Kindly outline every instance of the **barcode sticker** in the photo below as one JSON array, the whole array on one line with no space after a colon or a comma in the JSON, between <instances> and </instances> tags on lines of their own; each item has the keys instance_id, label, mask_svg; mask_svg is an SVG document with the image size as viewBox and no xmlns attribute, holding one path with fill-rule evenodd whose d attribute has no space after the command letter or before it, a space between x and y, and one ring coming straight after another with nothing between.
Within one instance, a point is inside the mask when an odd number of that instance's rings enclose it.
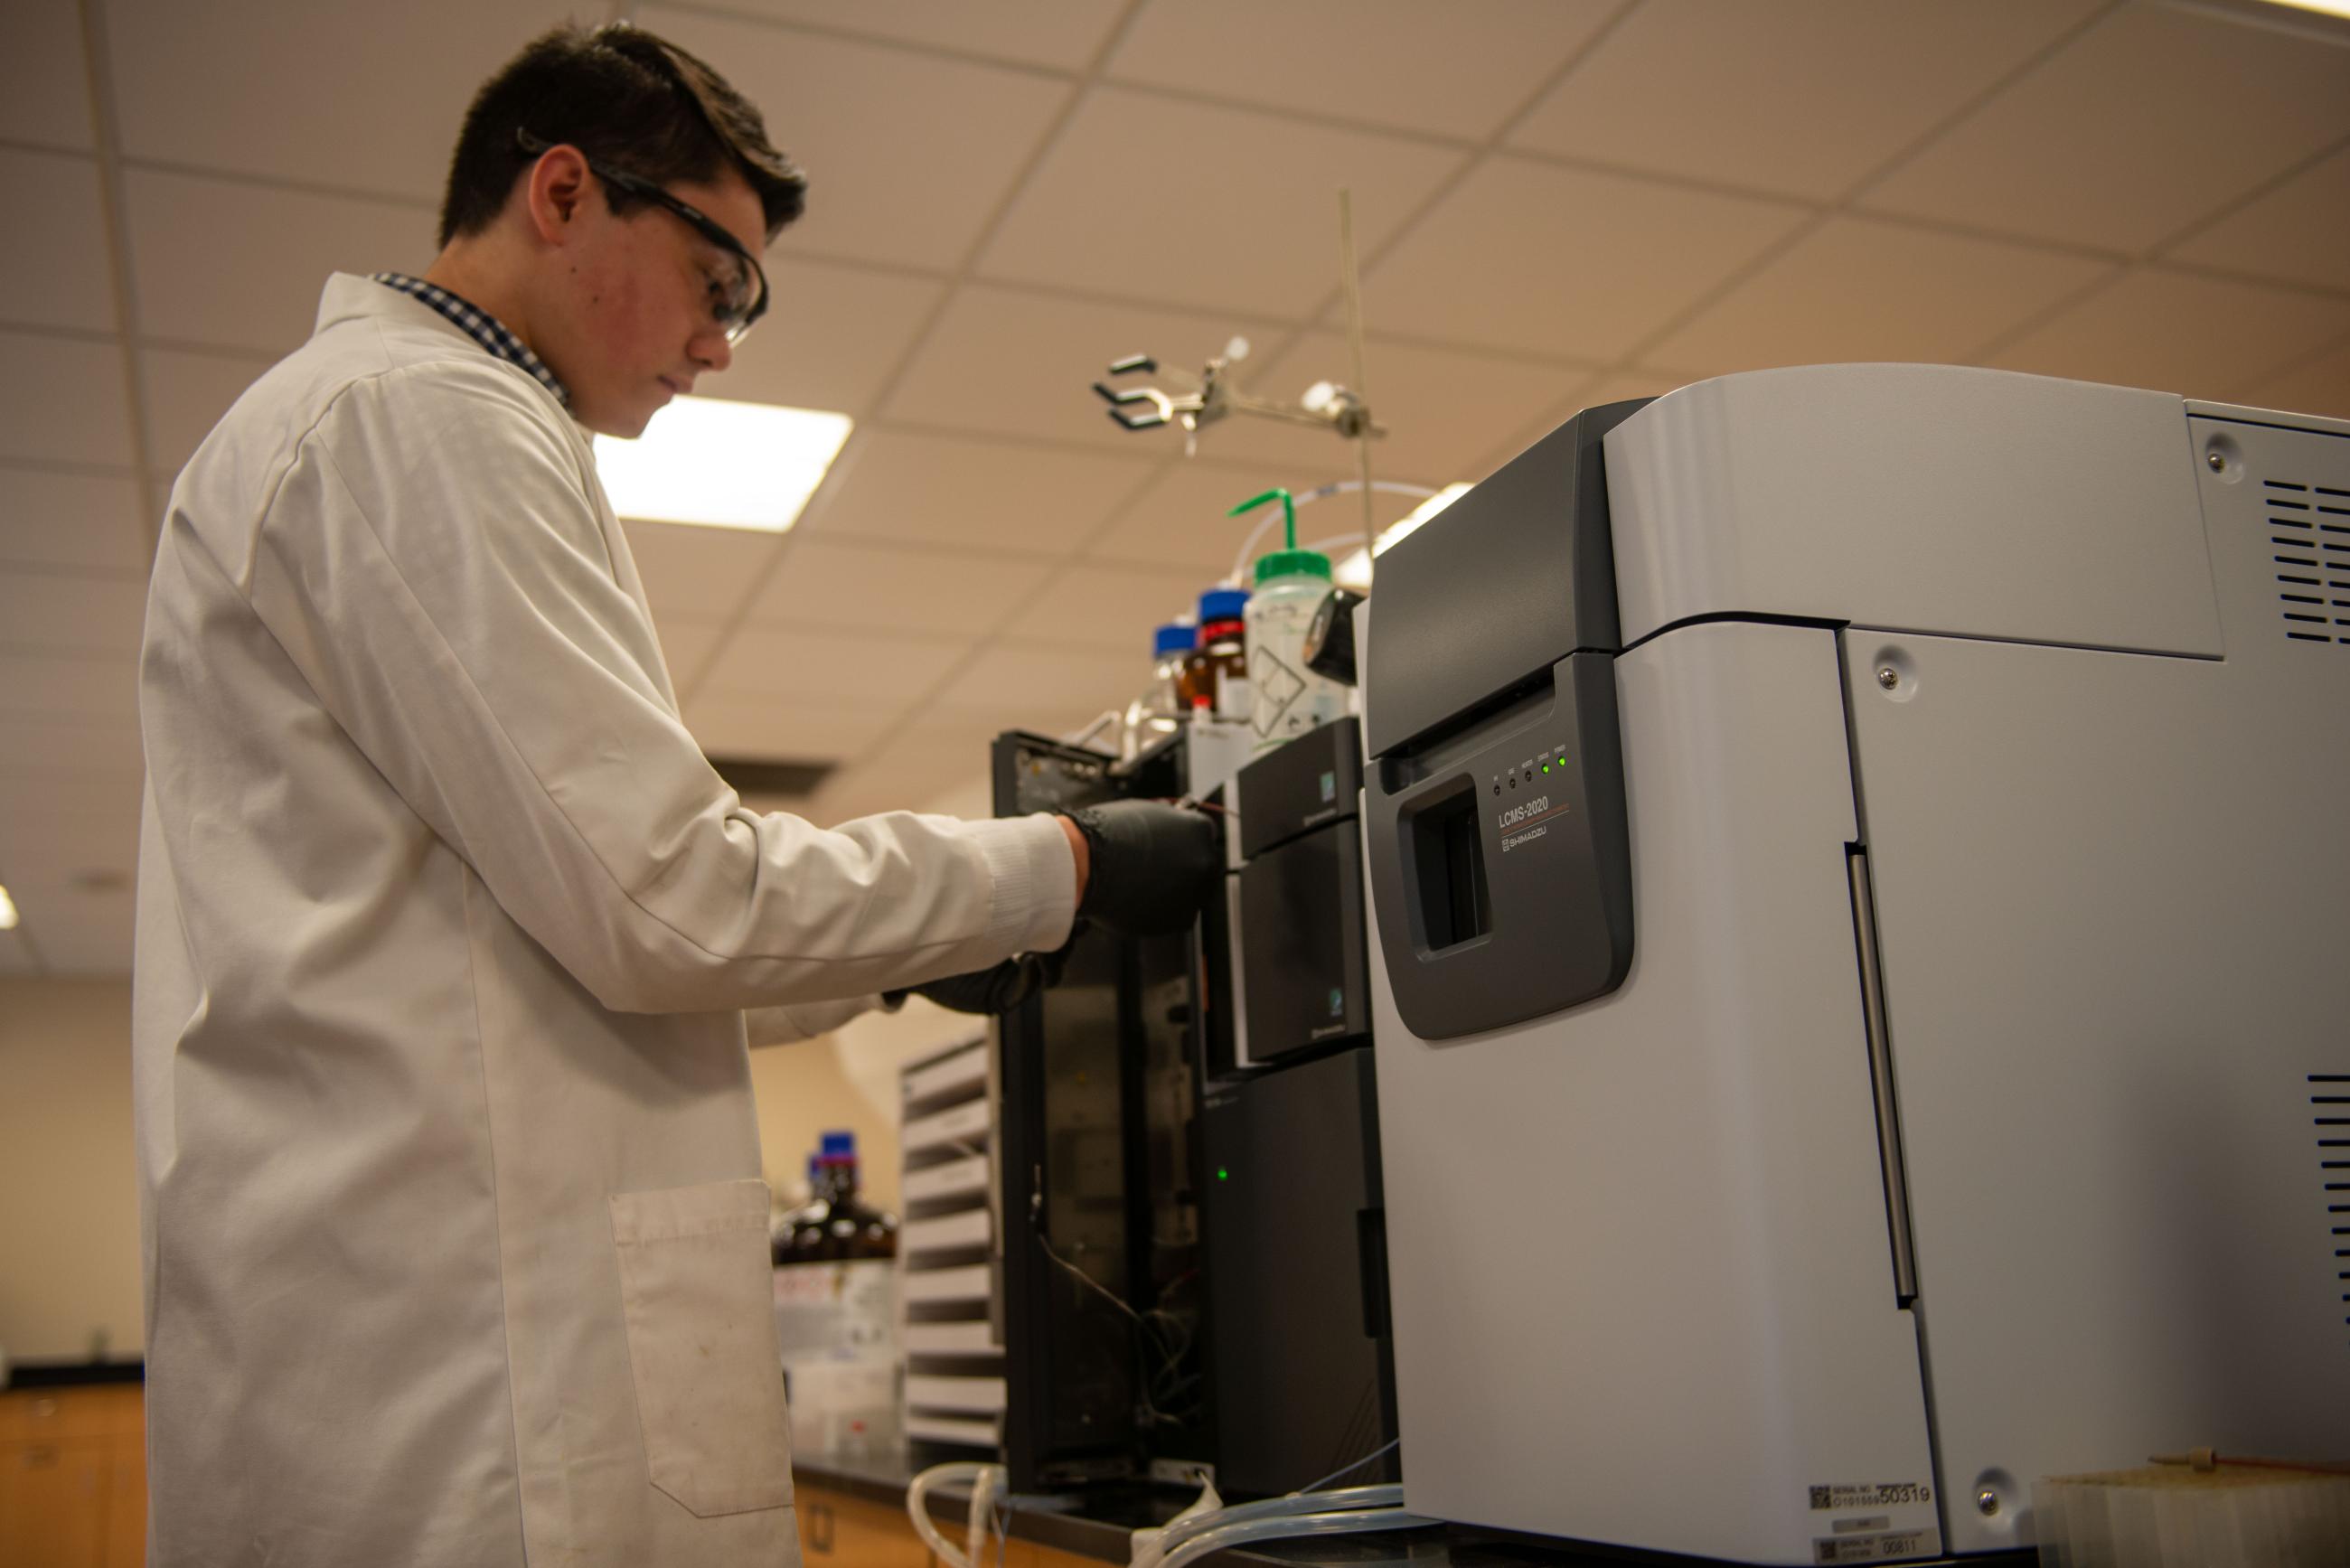
<instances>
[{"instance_id":1,"label":"barcode sticker","mask_svg":"<svg viewBox=\"0 0 2350 1568\"><path fill-rule=\"evenodd\" d=\"M1846 1535L1814 1539L1814 1563L1824 1565L1883 1563L1928 1555L1939 1546L1936 1532L1909 1531L1866 1535Z\"/></svg>"}]
</instances>

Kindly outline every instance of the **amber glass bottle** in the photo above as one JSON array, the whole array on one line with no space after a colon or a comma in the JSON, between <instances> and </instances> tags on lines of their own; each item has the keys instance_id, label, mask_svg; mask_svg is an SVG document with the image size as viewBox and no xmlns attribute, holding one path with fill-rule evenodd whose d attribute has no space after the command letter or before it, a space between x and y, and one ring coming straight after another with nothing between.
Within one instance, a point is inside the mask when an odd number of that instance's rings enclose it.
<instances>
[{"instance_id":1,"label":"amber glass bottle","mask_svg":"<svg viewBox=\"0 0 2350 1568\"><path fill-rule=\"evenodd\" d=\"M843 1262L893 1259L897 1253L898 1219L862 1202L858 1197L858 1158L852 1132L824 1133L814 1183L817 1199L798 1214L791 1236L789 1257L777 1260L795 1262Z\"/></svg>"},{"instance_id":2,"label":"amber glass bottle","mask_svg":"<svg viewBox=\"0 0 2350 1568\"><path fill-rule=\"evenodd\" d=\"M1199 607L1200 625L1197 648L1186 658L1178 695L1187 712L1206 707L1216 719L1245 722L1251 715L1244 613L1250 596L1246 590L1218 588L1202 594Z\"/></svg>"}]
</instances>

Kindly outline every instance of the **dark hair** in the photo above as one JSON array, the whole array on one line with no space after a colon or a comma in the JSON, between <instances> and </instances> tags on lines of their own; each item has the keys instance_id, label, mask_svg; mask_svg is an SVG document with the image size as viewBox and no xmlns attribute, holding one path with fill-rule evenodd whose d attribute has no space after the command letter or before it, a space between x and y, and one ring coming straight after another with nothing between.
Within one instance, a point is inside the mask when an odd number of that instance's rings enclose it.
<instances>
[{"instance_id":1,"label":"dark hair","mask_svg":"<svg viewBox=\"0 0 2350 1568\"><path fill-rule=\"evenodd\" d=\"M769 142L760 111L704 62L648 31L620 22L592 29L562 26L535 39L478 90L466 114L452 157L441 214L439 244L484 231L503 209L518 177L536 161L519 147L516 132L525 130L542 141L575 145L591 160L660 185L677 182L708 182L731 162L760 198L769 239L803 212L806 175ZM608 185L605 195L615 212L627 212L635 200Z\"/></svg>"}]
</instances>

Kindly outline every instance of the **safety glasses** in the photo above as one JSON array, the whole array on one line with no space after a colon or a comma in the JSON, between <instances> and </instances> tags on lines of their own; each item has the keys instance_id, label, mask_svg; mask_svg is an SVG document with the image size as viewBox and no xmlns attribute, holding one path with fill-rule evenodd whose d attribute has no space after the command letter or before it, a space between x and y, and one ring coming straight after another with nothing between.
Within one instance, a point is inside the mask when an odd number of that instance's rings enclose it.
<instances>
[{"instance_id":1,"label":"safety glasses","mask_svg":"<svg viewBox=\"0 0 2350 1568\"><path fill-rule=\"evenodd\" d=\"M671 212L721 251L733 263L731 278L711 280L709 306L714 321L730 344L737 343L768 308L769 286L761 264L719 223L651 182L608 167L582 154L589 171L608 185ZM524 130L517 130L517 142L525 154L536 159L554 146Z\"/></svg>"}]
</instances>

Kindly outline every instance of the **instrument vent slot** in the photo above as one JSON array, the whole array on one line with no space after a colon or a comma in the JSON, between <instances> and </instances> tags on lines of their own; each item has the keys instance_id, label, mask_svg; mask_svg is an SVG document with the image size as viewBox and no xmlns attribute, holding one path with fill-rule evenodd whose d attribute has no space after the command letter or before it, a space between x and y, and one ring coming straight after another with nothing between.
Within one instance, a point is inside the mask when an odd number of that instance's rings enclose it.
<instances>
[{"instance_id":1,"label":"instrument vent slot","mask_svg":"<svg viewBox=\"0 0 2350 1568\"><path fill-rule=\"evenodd\" d=\"M2272 479L2262 482L2266 536L2288 639L2350 647L2350 489Z\"/></svg>"},{"instance_id":2,"label":"instrument vent slot","mask_svg":"<svg viewBox=\"0 0 2350 1568\"><path fill-rule=\"evenodd\" d=\"M2333 1075L2308 1075L2309 1098L2317 1134L2321 1183L2325 1200L2334 1282L2345 1314L2345 1326L2350 1326L2350 1073Z\"/></svg>"}]
</instances>

